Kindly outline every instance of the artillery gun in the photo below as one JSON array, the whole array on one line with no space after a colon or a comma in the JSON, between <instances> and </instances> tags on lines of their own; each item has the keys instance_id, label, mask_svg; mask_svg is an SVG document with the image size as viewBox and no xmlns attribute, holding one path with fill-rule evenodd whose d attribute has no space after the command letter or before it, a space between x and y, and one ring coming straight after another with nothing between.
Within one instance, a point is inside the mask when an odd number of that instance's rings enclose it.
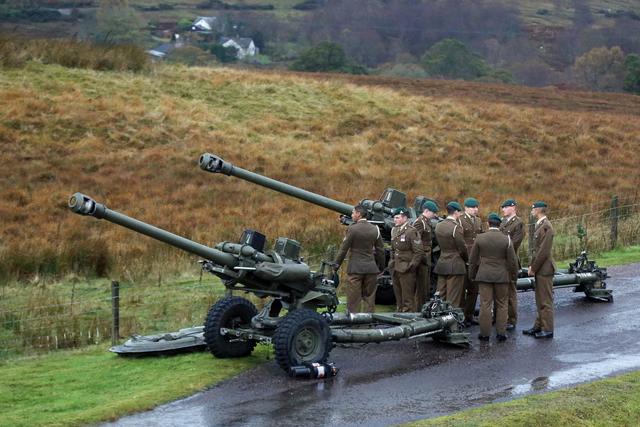
<instances>
[{"instance_id":1,"label":"artillery gun","mask_svg":"<svg viewBox=\"0 0 640 427\"><path fill-rule=\"evenodd\" d=\"M334 281L323 272L329 263L324 262L320 271L315 272L299 258L300 244L294 240L280 237L276 240L273 250L265 251L265 236L253 230L244 231L239 243L222 241L213 248L190 240L117 212L81 193L76 193L69 198L68 207L75 213L106 220L201 257L202 269L219 277L227 290L228 296L220 300L209 309L204 326L204 338L209 351L217 358L240 357L250 355L258 342L273 344L278 364L287 371L296 366L311 363L325 363L334 343L377 342L407 338L430 337L436 340L458 345L468 345L468 334L460 332L463 313L437 297L424 305L420 313L389 313L379 314L367 313L341 314L335 313L338 303ZM232 295L235 290L251 293L261 298L270 298L259 313L251 300Z\"/></svg>"},{"instance_id":2,"label":"artillery gun","mask_svg":"<svg viewBox=\"0 0 640 427\"><path fill-rule=\"evenodd\" d=\"M199 162L201 169L213 173L236 177L325 208L340 214L340 220L342 224L349 225L353 223L351 216L354 205L335 200L276 180L238 167L214 154L205 153L200 156ZM368 213L367 220L380 228L382 238L387 244L391 238L391 230L394 226L393 217L394 208L407 207L407 197L405 193L393 188L386 188L378 200L368 199L361 200L359 204L366 208ZM376 295L376 303L383 304L394 304L395 300L389 271L385 269L378 279L378 285ZM414 220L424 200L431 200L419 195L414 202L414 207L409 208L410 220ZM389 255L387 252L386 256L388 264Z\"/></svg>"}]
</instances>

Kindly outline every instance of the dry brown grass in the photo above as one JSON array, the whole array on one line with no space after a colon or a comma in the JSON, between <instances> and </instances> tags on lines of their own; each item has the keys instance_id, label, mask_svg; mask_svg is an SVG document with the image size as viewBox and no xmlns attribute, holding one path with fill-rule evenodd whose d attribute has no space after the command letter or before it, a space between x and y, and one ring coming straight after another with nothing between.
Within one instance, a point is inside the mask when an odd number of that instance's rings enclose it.
<instances>
[{"instance_id":1,"label":"dry brown grass","mask_svg":"<svg viewBox=\"0 0 640 427\"><path fill-rule=\"evenodd\" d=\"M462 82L437 83L452 88L442 95L412 96L406 91L286 74L264 74L224 69L161 67L146 75L73 69L31 63L22 69L4 69L0 75L0 218L0 263L4 278L23 274L112 271L116 277L178 271L190 257L113 225L71 214L65 207L68 195L80 190L119 211L207 244L238 237L245 226L259 229L272 239L283 235L298 239L311 253L339 240L343 232L333 213L229 177L215 176L202 172L197 165L199 155L206 151L218 154L237 165L349 203L378 196L388 186L404 190L412 198L422 193L441 202L475 195L480 201L483 215L508 196L525 203L544 198L552 206L552 217L563 217L571 210L590 211L594 204L607 203L612 194L635 196L639 182L640 98L606 94L608 108L595 112L583 107L584 94L563 91L561 108L555 95L546 103L547 90L526 89L538 95L534 104L515 105L497 95L484 99L450 96ZM573 96L578 107L571 110ZM617 99L625 108L615 107Z\"/></svg>"}]
</instances>

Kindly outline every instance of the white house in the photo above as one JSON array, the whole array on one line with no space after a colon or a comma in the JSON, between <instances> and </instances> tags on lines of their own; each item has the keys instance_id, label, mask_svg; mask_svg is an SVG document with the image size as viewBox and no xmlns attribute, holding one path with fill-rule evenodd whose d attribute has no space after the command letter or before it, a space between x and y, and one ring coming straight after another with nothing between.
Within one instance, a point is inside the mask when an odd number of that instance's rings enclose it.
<instances>
[{"instance_id":1,"label":"white house","mask_svg":"<svg viewBox=\"0 0 640 427\"><path fill-rule=\"evenodd\" d=\"M191 31L204 32L208 33L217 30L220 24L217 17L197 17L193 22L191 27Z\"/></svg>"},{"instance_id":2,"label":"white house","mask_svg":"<svg viewBox=\"0 0 640 427\"><path fill-rule=\"evenodd\" d=\"M255 45L251 38L242 38L238 37L234 38L222 37L220 41L220 44L225 47L234 47L237 51L237 58L242 59L248 56L254 56L258 54L259 50Z\"/></svg>"}]
</instances>

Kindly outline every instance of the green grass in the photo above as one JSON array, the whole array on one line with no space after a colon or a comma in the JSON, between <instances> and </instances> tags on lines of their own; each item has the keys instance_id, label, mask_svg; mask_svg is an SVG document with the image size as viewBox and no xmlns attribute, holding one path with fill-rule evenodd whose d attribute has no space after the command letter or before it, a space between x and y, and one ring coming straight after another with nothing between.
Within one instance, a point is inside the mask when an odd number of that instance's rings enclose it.
<instances>
[{"instance_id":1,"label":"green grass","mask_svg":"<svg viewBox=\"0 0 640 427\"><path fill-rule=\"evenodd\" d=\"M151 408L161 403L187 396L268 360L271 351L270 347L260 345L251 357L236 359L215 359L208 353L195 353L166 357L142 358L123 358L107 352L104 347L91 347L83 350L55 352L45 356L17 359L0 363L2 377L0 384L0 426L69 426L80 425L117 418L125 414Z\"/></svg>"},{"instance_id":2,"label":"green grass","mask_svg":"<svg viewBox=\"0 0 640 427\"><path fill-rule=\"evenodd\" d=\"M640 246L628 246L630 247L619 248L597 254L589 254L589 258L596 261L597 265L601 267L607 267L640 262ZM568 259L556 263L559 268L566 268L569 262L575 261L575 259Z\"/></svg>"},{"instance_id":3,"label":"green grass","mask_svg":"<svg viewBox=\"0 0 640 427\"><path fill-rule=\"evenodd\" d=\"M507 402L488 405L447 416L405 424L409 426L493 426L632 426L640 424L640 371L628 374L542 395L535 395Z\"/></svg>"}]
</instances>

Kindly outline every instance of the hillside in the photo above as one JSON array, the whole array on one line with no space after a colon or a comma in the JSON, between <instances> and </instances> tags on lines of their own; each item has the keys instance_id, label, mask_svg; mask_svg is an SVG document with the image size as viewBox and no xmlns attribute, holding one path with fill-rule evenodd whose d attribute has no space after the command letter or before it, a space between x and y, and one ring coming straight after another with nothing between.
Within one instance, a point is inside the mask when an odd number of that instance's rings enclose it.
<instances>
[{"instance_id":1,"label":"hillside","mask_svg":"<svg viewBox=\"0 0 640 427\"><path fill-rule=\"evenodd\" d=\"M436 198L440 203L473 195L481 201L482 213L497 209L499 201L512 196L525 204L535 199L548 200L556 217L591 204L607 203L612 194L637 195L640 133L640 98L624 95L597 96L587 93L465 83L397 80L390 87L377 79L359 78L350 82L325 76L250 72L233 70L161 66L145 74L88 71L31 63L24 67L0 72L0 216L0 264L4 276L41 271L57 273L88 270L102 274L112 264L120 273L139 274L182 266L186 258L175 251L107 223L73 215L66 208L67 198L79 190L124 213L207 244L236 239L245 227L260 230L270 238L289 235L315 254L328 243L338 243L343 232L334 213L231 178L202 173L196 162L202 152L216 153L237 165L349 203L379 196L386 186L405 190L411 199L420 194Z\"/></svg>"}]
</instances>

